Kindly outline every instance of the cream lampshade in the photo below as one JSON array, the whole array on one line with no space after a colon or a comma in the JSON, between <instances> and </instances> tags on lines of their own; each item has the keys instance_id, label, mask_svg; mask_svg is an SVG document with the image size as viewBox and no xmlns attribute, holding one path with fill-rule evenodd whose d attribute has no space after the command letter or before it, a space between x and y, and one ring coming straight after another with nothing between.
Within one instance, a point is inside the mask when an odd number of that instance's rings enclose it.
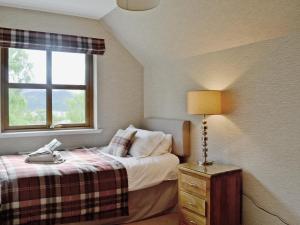
<instances>
[{"instance_id":1,"label":"cream lampshade","mask_svg":"<svg viewBox=\"0 0 300 225\"><path fill-rule=\"evenodd\" d=\"M222 110L221 105L221 91L192 91L188 92L187 102L188 108L187 110L189 114L208 115L216 115L221 114Z\"/></svg>"},{"instance_id":2,"label":"cream lampshade","mask_svg":"<svg viewBox=\"0 0 300 225\"><path fill-rule=\"evenodd\" d=\"M135 11L142 11L149 10L158 6L160 2L160 0L117 0L117 5L121 8L126 10Z\"/></svg>"},{"instance_id":3,"label":"cream lampshade","mask_svg":"<svg viewBox=\"0 0 300 225\"><path fill-rule=\"evenodd\" d=\"M207 143L208 139L207 134L208 125L207 127L206 115L215 115L222 114L222 92L220 91L216 91L207 90L203 91L192 91L188 92L187 97L187 110L189 114L198 115L204 115L202 122L202 139L203 143L202 147L203 157L203 161L199 162L200 164L205 166L213 164L211 163L213 162L208 162L207 159L208 146Z\"/></svg>"}]
</instances>

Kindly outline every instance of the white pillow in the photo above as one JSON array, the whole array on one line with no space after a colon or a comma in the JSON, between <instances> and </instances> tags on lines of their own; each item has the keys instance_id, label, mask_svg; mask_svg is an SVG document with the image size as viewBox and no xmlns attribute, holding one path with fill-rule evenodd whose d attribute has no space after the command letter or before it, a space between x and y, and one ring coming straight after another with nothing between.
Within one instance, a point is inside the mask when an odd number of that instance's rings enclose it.
<instances>
[{"instance_id":1,"label":"white pillow","mask_svg":"<svg viewBox=\"0 0 300 225\"><path fill-rule=\"evenodd\" d=\"M164 154L169 153L172 151L172 135L170 134L166 134L164 139L151 154L151 156L156 156Z\"/></svg>"},{"instance_id":2,"label":"white pillow","mask_svg":"<svg viewBox=\"0 0 300 225\"><path fill-rule=\"evenodd\" d=\"M134 157L146 157L150 155L155 149L161 143L165 137L165 135L163 132L155 131L150 131L146 130L138 129L131 125L125 130L133 131L137 131L137 132L134 138L134 141L129 151L129 154Z\"/></svg>"}]
</instances>

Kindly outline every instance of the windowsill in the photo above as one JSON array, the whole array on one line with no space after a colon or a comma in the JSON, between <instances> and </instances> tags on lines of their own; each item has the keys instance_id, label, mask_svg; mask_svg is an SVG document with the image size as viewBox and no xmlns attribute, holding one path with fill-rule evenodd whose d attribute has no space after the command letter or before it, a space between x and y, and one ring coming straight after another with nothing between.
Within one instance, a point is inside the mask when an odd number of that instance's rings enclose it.
<instances>
[{"instance_id":1,"label":"windowsill","mask_svg":"<svg viewBox=\"0 0 300 225\"><path fill-rule=\"evenodd\" d=\"M82 134L98 134L102 132L102 129L71 129L69 130L62 130L44 131L37 131L19 132L14 132L0 133L0 139L5 138L27 137L32 137L51 136L69 135Z\"/></svg>"}]
</instances>

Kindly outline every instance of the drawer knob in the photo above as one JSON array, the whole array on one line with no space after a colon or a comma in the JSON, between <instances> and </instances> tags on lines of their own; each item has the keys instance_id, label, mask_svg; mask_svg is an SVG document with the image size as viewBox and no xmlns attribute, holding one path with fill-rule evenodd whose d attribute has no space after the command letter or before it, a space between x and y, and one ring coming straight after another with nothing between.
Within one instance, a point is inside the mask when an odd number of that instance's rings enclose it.
<instances>
[{"instance_id":1,"label":"drawer knob","mask_svg":"<svg viewBox=\"0 0 300 225\"><path fill-rule=\"evenodd\" d=\"M189 220L189 223L197 225L197 223L195 221L191 220Z\"/></svg>"},{"instance_id":2,"label":"drawer knob","mask_svg":"<svg viewBox=\"0 0 300 225\"><path fill-rule=\"evenodd\" d=\"M188 205L195 207L195 204L191 202L188 202Z\"/></svg>"},{"instance_id":3,"label":"drawer knob","mask_svg":"<svg viewBox=\"0 0 300 225\"><path fill-rule=\"evenodd\" d=\"M194 188L198 187L198 185L194 183L190 182L187 182L188 185L192 187L196 187Z\"/></svg>"}]
</instances>

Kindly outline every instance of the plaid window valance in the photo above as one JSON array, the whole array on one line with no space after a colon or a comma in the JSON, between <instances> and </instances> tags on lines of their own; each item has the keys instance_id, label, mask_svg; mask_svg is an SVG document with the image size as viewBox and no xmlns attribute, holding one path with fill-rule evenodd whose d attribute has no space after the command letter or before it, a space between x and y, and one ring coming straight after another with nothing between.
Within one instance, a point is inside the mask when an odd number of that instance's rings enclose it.
<instances>
[{"instance_id":1,"label":"plaid window valance","mask_svg":"<svg viewBox=\"0 0 300 225\"><path fill-rule=\"evenodd\" d=\"M60 34L43 32L29 31L17 29L1 28L0 26L0 47L9 48L23 48L27 49L48 50L68 52L73 52L99 55L103 55L105 51L105 46L104 39L99 39L87 37Z\"/></svg>"}]
</instances>

